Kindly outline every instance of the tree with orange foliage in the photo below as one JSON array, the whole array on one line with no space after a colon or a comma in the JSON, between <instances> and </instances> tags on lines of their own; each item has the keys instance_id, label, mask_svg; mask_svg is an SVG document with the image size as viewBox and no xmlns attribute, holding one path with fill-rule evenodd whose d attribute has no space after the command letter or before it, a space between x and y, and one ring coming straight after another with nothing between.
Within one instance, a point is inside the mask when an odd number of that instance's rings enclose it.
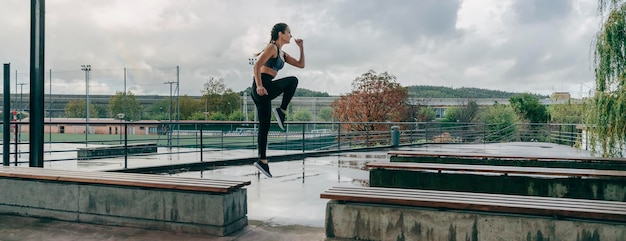
<instances>
[{"instance_id":1,"label":"tree with orange foliage","mask_svg":"<svg viewBox=\"0 0 626 241\"><path fill-rule=\"evenodd\" d=\"M388 130L389 126L378 124L371 124L365 122L385 122L390 121L394 122L406 120L408 113L408 89L396 82L396 77L386 72L379 74L372 70L369 71L356 78L352 83L353 91L347 95L342 96L331 104L334 110L333 116L341 122L356 122L342 125L342 128L353 131L377 131Z\"/></svg>"}]
</instances>

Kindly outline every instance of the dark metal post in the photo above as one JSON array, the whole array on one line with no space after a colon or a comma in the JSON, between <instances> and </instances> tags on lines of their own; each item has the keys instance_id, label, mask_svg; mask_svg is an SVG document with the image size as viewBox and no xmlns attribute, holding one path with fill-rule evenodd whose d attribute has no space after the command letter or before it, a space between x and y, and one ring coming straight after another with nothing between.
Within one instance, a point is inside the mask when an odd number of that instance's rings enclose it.
<instances>
[{"instance_id":1,"label":"dark metal post","mask_svg":"<svg viewBox=\"0 0 626 241\"><path fill-rule=\"evenodd\" d=\"M124 156L125 156L124 161L124 168L127 169L128 167L128 134L127 121L124 120Z\"/></svg>"},{"instance_id":2,"label":"dark metal post","mask_svg":"<svg viewBox=\"0 0 626 241\"><path fill-rule=\"evenodd\" d=\"M338 133L337 137L338 145L338 150L341 150L341 123L339 123L338 126Z\"/></svg>"},{"instance_id":3,"label":"dark metal post","mask_svg":"<svg viewBox=\"0 0 626 241\"><path fill-rule=\"evenodd\" d=\"M199 127L200 131L200 161L203 162L203 124L200 124L200 129Z\"/></svg>"},{"instance_id":4,"label":"dark metal post","mask_svg":"<svg viewBox=\"0 0 626 241\"><path fill-rule=\"evenodd\" d=\"M10 63L5 63L3 71L4 75L4 86L3 93L4 93L3 114L3 166L10 166L10 147L9 142L10 144L10 114L11 116L10 105Z\"/></svg>"},{"instance_id":5,"label":"dark metal post","mask_svg":"<svg viewBox=\"0 0 626 241\"><path fill-rule=\"evenodd\" d=\"M52 69L50 69L49 72L49 102L48 107L49 121L52 122L52 111L51 107L53 103L52 97L51 92L52 94ZM50 124L49 129L49 143L51 146L52 140L52 127Z\"/></svg>"},{"instance_id":6,"label":"dark metal post","mask_svg":"<svg viewBox=\"0 0 626 241\"><path fill-rule=\"evenodd\" d=\"M45 0L31 0L31 25L30 72L30 112L29 145L30 149L29 158L29 167L43 167L43 134L44 130L43 126L44 122L44 75L45 19Z\"/></svg>"},{"instance_id":7,"label":"dark metal post","mask_svg":"<svg viewBox=\"0 0 626 241\"><path fill-rule=\"evenodd\" d=\"M366 147L369 147L369 138L370 140L369 136L370 138L369 129L369 125L370 124L366 125Z\"/></svg>"}]
</instances>

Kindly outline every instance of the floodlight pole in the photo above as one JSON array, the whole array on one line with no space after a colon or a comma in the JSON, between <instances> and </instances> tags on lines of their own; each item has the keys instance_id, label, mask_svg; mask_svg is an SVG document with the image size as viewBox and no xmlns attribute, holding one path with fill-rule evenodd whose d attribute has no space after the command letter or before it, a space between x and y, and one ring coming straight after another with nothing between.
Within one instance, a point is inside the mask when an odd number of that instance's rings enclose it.
<instances>
[{"instance_id":1,"label":"floodlight pole","mask_svg":"<svg viewBox=\"0 0 626 241\"><path fill-rule=\"evenodd\" d=\"M88 145L89 123L90 102L89 97L89 76L90 78L91 65L81 65L81 70L85 71L86 92L86 117L85 122L86 120L85 139L85 145L86 147Z\"/></svg>"},{"instance_id":2,"label":"floodlight pole","mask_svg":"<svg viewBox=\"0 0 626 241\"><path fill-rule=\"evenodd\" d=\"M172 81L168 81L170 82L165 82L162 84L169 84L170 86L170 94L169 99L170 103L169 112L168 122L169 120L167 132L168 138L168 148L170 149L172 148L171 144L172 140L172 128L171 124L172 120L172 110L173 106L172 99L172 84L176 83L178 82Z\"/></svg>"}]
</instances>

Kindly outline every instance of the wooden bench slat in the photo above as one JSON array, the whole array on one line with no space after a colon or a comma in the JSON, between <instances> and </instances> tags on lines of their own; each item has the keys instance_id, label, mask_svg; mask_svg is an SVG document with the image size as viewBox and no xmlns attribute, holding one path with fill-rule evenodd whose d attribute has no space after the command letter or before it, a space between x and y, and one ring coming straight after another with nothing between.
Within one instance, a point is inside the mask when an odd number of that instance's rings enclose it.
<instances>
[{"instance_id":1,"label":"wooden bench slat","mask_svg":"<svg viewBox=\"0 0 626 241\"><path fill-rule=\"evenodd\" d=\"M207 185L222 186L226 187L231 186L236 187L236 185L231 185L223 183L199 182L190 182L174 180L163 180L152 178L148 178L142 179L131 177L131 178L123 176L111 176L87 175L61 175L46 173L4 173L0 172L0 176L9 176L36 179L39 177L52 178L64 178L65 180L78 179L95 179L122 180L130 182L140 182L163 183L172 183L194 185Z\"/></svg>"},{"instance_id":2,"label":"wooden bench slat","mask_svg":"<svg viewBox=\"0 0 626 241\"><path fill-rule=\"evenodd\" d=\"M510 201L503 201L496 198L492 199L473 199L474 193L455 192L458 195L450 197L445 195L452 192L440 192L444 195L434 195L439 191L421 192L424 190L387 188L357 187L344 187L340 188L332 188L320 195L321 198L353 202L377 203L451 209L459 209L479 211L506 212L521 214L552 216L558 216L574 218L586 218L626 222L626 205L620 202L621 205L615 206L616 202L604 201L594 201L594 203L604 202L609 206L602 208L589 208L584 205L587 200L579 200L577 207L562 206L557 203L548 204L538 202L533 196L517 196L520 200L514 202ZM405 194L400 196L394 195L385 195L379 196L375 195L380 191L384 191L388 194L394 191ZM481 194L484 196L493 196L490 194ZM430 192L431 196L426 194ZM561 199L553 198L562 201ZM540 198L544 200L547 198Z\"/></svg>"},{"instance_id":3,"label":"wooden bench slat","mask_svg":"<svg viewBox=\"0 0 626 241\"><path fill-rule=\"evenodd\" d=\"M141 187L161 188L183 190L190 190L214 192L228 192L234 189L250 184L250 181L234 181L226 180L226 181L210 179L200 179L177 177L171 177L146 174L112 173L71 171L48 169L37 169L21 167L4 167L0 169L0 176L45 180L74 182L98 184L120 185Z\"/></svg>"},{"instance_id":4,"label":"wooden bench slat","mask_svg":"<svg viewBox=\"0 0 626 241\"><path fill-rule=\"evenodd\" d=\"M503 173L512 174L526 174L551 175L585 177L601 177L626 178L626 171L608 170L582 169L554 168L532 167L504 166L482 165L451 164L429 163L417 163L395 162L372 162L365 165L369 168L380 168L397 169L420 170L444 171L467 172Z\"/></svg>"},{"instance_id":5,"label":"wooden bench slat","mask_svg":"<svg viewBox=\"0 0 626 241\"><path fill-rule=\"evenodd\" d=\"M110 179L125 180L131 182L142 182L146 181L161 182L167 183L172 182L181 184L200 185L218 185L225 186L240 187L246 184L242 182L238 183L226 183L217 181L207 180L187 180L165 179L161 179L157 177L148 177L143 178L137 177L130 177L110 175L98 175L96 173L89 175L82 175L78 176L74 175L52 174L28 173L10 173L9 175L13 174L17 174L30 175L29 178L36 178L43 175L49 176L53 176L69 178L87 178ZM5 176L5 173L0 172L0 176Z\"/></svg>"},{"instance_id":6,"label":"wooden bench slat","mask_svg":"<svg viewBox=\"0 0 626 241\"><path fill-rule=\"evenodd\" d=\"M459 197L455 198L444 198L435 196L405 197L369 195L365 193L333 193L335 194L329 193L330 199L341 200L346 196L350 199L344 201L356 201L367 202L371 202L396 204L398 203L393 203L400 200L407 202L405 205L414 205L414 202L433 202L423 207L446 208L455 209L466 208L473 210L475 210L470 207L475 205L488 207L505 208L521 208L546 211L545 210L576 212L590 212L608 214L612 214L619 213L626 216L626 210L620 210L605 208L598 208L562 207L556 207L549 205L543 205L530 202L517 201L519 202L508 201L508 202L488 200L475 200L475 199ZM479 209L483 211L489 211L492 209ZM443 203L447 203L449 205L441 204ZM390 202L387 200L395 200ZM544 215L546 213L540 213Z\"/></svg>"},{"instance_id":7,"label":"wooden bench slat","mask_svg":"<svg viewBox=\"0 0 626 241\"><path fill-rule=\"evenodd\" d=\"M148 179L152 178L160 180L168 180L183 181L196 182L203 183L209 181L222 183L239 185L240 184L249 185L250 181L229 180L217 179L202 179L186 177L174 177L162 175L148 174L124 173L102 172L91 172L71 171L51 169L37 169L18 167L10 167L9 172L39 173L45 172L46 173L53 173L57 175L72 176L78 175L79 176L95 175L100 176L117 176L134 177L140 179ZM0 172L4 171L0 167Z\"/></svg>"},{"instance_id":8,"label":"wooden bench slat","mask_svg":"<svg viewBox=\"0 0 626 241\"><path fill-rule=\"evenodd\" d=\"M125 175L105 174L100 175L100 173L81 173L77 175L76 173L43 173L35 171L29 172L6 172L9 174L18 174L31 175L30 178L35 178L42 175L51 176L56 176L68 178L88 178L111 179L126 180L130 182L133 181L140 182L144 181L167 182L173 182L183 184L213 185L217 185L230 186L236 187L244 183L234 183L214 182L210 180L204 181L201 179L196 180L188 179L190 180L164 179L157 177L159 176L154 177L153 175L145 175L145 177L138 176L136 177L130 177ZM6 175L1 171L0 171L0 176Z\"/></svg>"},{"instance_id":9,"label":"wooden bench slat","mask_svg":"<svg viewBox=\"0 0 626 241\"><path fill-rule=\"evenodd\" d=\"M82 183L101 184L118 185L140 187L163 188L170 189L203 191L216 192L227 192L234 187L226 185L221 186L215 185L182 184L178 184L174 182L138 181L127 180L122 178L98 178L76 177L67 177L52 175L35 175L15 173L7 176L11 177L44 180L56 181L75 182Z\"/></svg>"},{"instance_id":10,"label":"wooden bench slat","mask_svg":"<svg viewBox=\"0 0 626 241\"><path fill-rule=\"evenodd\" d=\"M386 187L375 191L368 189L368 195L377 195L383 197L397 197L395 198L411 197L418 195L422 197L449 198L453 199L460 198L464 200L468 198L466 192L441 191L431 190L409 189L401 189L393 188L388 191ZM550 198L538 197L532 196L532 204L536 204L555 205L561 207L566 207L579 208L583 202L585 207L594 208L613 210L621 210L626 211L626 205L621 202L616 202L606 203L606 201L586 200L578 199ZM525 196L514 195L494 194L471 193L472 200L489 202L487 203L503 202L520 203L520 200L527 200ZM326 192L328 193L345 194L360 194L361 190L334 188Z\"/></svg>"},{"instance_id":11,"label":"wooden bench slat","mask_svg":"<svg viewBox=\"0 0 626 241\"><path fill-rule=\"evenodd\" d=\"M467 153L460 154L450 153L427 152L419 151L406 151L399 150L395 151L390 151L386 153L391 156L424 157L437 157L441 158L452 157L457 158L478 159L495 158L506 159L529 160L563 160L568 161L572 160L587 161L613 161L626 162L626 158L616 158L594 157L573 157L575 156L567 157L541 156L523 156L507 155L489 154Z\"/></svg>"},{"instance_id":12,"label":"wooden bench slat","mask_svg":"<svg viewBox=\"0 0 626 241\"><path fill-rule=\"evenodd\" d=\"M557 209L547 209L543 207L532 207L521 205L497 205L481 203L444 201L436 199L421 199L417 198L409 199L381 198L372 198L365 194L363 196L353 195L348 196L336 195L326 195L321 197L325 198L353 202L378 203L436 208L464 210L496 212L548 216L557 216L575 218L608 220L626 222L626 212L603 212L579 210Z\"/></svg>"},{"instance_id":13,"label":"wooden bench slat","mask_svg":"<svg viewBox=\"0 0 626 241\"><path fill-rule=\"evenodd\" d=\"M506 201L507 197L514 202L527 201L531 204L545 204L547 207L551 205L560 208L568 206L577 208L582 207L594 207L604 203L605 206L599 208L606 209L626 211L626 205L621 202L590 200L577 199L551 198L529 196L489 194L443 191L409 189L387 188L372 188L370 187L366 189L344 188L334 188L330 189L325 193L342 195L363 194L369 196L379 195L383 197L399 198L408 197L432 197L441 199L446 198L469 198L486 201Z\"/></svg>"},{"instance_id":14,"label":"wooden bench slat","mask_svg":"<svg viewBox=\"0 0 626 241\"><path fill-rule=\"evenodd\" d=\"M46 169L45 173L50 173L51 175L55 175L68 177L72 176L81 177L102 177L100 178L111 177L119 178L123 177L129 180L135 179L139 181L144 180L171 181L180 183L201 184L222 184L231 185L235 187L241 187L246 185L250 185L250 181L221 180L217 179L203 179L183 177L174 177L149 174L120 173L100 172L83 172L59 170ZM42 170L31 170L33 169L22 170L19 167L8 172L16 173L14 172L24 173L41 174ZM0 174L1 176L4 170L0 169Z\"/></svg>"}]
</instances>

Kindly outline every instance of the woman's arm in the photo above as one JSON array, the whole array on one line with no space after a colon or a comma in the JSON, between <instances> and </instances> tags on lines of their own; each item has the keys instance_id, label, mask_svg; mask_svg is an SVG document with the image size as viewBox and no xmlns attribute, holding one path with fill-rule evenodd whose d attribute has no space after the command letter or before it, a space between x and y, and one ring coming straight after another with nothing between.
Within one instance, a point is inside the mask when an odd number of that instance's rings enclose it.
<instances>
[{"instance_id":1,"label":"woman's arm","mask_svg":"<svg viewBox=\"0 0 626 241\"><path fill-rule=\"evenodd\" d=\"M258 57L258 58L253 67L254 77L255 82L257 87L256 91L258 95L263 96L268 94L266 89L264 87L261 78L261 67L272 57L277 54L277 50L274 44L268 44L264 50Z\"/></svg>"},{"instance_id":2,"label":"woman's arm","mask_svg":"<svg viewBox=\"0 0 626 241\"><path fill-rule=\"evenodd\" d=\"M285 54L285 62L291 65L296 67L303 68L305 67L305 59L303 47L303 40L301 39L295 39L295 43L296 43L300 50L300 58L297 60L289 55L287 54Z\"/></svg>"}]
</instances>

